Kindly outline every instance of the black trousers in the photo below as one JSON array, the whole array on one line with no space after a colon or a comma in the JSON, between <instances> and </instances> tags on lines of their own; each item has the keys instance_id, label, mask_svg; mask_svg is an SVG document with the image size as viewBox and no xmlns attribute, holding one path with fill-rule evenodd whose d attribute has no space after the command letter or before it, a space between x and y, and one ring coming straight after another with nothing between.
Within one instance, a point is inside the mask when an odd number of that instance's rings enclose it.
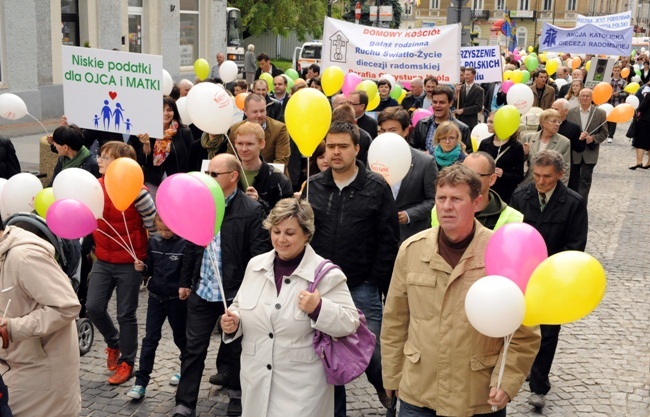
<instances>
[{"instance_id":1,"label":"black trousers","mask_svg":"<svg viewBox=\"0 0 650 417\"><path fill-rule=\"evenodd\" d=\"M616 131L617 125L616 123L611 122L607 122L608 133L608 137L611 138L613 138Z\"/></svg>"},{"instance_id":2,"label":"black trousers","mask_svg":"<svg viewBox=\"0 0 650 417\"><path fill-rule=\"evenodd\" d=\"M545 395L550 391L551 385L549 379L549 375L558 342L559 333L561 329L561 325L540 325L542 338L540 349L532 366L529 385L532 393Z\"/></svg>"},{"instance_id":3,"label":"black trousers","mask_svg":"<svg viewBox=\"0 0 650 417\"><path fill-rule=\"evenodd\" d=\"M176 397L176 405L180 404L195 411L197 402L200 384L211 336L218 319L223 312L223 304L219 302L207 302L193 292L188 297L186 332L187 338L186 351L181 363L181 379L177 388ZM239 360L236 360L236 377L239 384ZM232 342L239 345L239 350L241 353L241 341Z\"/></svg>"}]
</instances>

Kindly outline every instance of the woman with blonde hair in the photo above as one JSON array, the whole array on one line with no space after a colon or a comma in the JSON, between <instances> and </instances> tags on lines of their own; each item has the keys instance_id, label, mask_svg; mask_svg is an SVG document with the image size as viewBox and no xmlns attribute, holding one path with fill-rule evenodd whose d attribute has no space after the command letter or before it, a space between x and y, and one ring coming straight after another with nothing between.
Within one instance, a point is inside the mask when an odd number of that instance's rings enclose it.
<instances>
[{"instance_id":1,"label":"woman with blonde hair","mask_svg":"<svg viewBox=\"0 0 650 417\"><path fill-rule=\"evenodd\" d=\"M579 107L579 98L578 100L579 93L583 88L583 84L582 80L576 80L578 79L572 81L571 85L565 98L569 103L569 109L575 108Z\"/></svg>"},{"instance_id":2,"label":"woman with blonde hair","mask_svg":"<svg viewBox=\"0 0 650 417\"><path fill-rule=\"evenodd\" d=\"M433 154L436 160L437 167L439 171L443 168L451 165L455 163L462 163L466 156L466 147L461 139L461 133L458 127L453 122L447 121L439 125L436 129L434 135L434 144L435 146Z\"/></svg>"}]
</instances>

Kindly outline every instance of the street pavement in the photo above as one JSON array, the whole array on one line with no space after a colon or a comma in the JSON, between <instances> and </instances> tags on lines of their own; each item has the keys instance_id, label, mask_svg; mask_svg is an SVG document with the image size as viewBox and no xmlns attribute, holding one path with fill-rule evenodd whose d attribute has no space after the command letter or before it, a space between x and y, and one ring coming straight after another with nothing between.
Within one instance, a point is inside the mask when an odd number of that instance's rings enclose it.
<instances>
[{"instance_id":1,"label":"street pavement","mask_svg":"<svg viewBox=\"0 0 650 417\"><path fill-rule=\"evenodd\" d=\"M508 416L589 417L623 416L650 417L650 339L648 330L650 317L650 288L648 284L650 259L650 170L628 170L635 162L634 151L624 133L628 130L625 123L619 127L613 144L601 144L600 159L595 171L589 202L589 233L587 251L600 261L607 272L608 284L606 295L600 306L587 318L563 327L551 375L552 388L547 397L547 405L541 412L526 404L529 393L527 384L508 407ZM169 378L180 369L177 349L173 343L169 326L165 324L152 380L142 401L131 401L126 395L134 380L119 387L108 385L106 381L110 374L105 367L105 345L98 332L91 351L81 359L81 386L83 401L82 416L168 416L173 408L175 387L168 385ZM197 411L198 416L225 416L228 398L225 392L209 384L208 377L215 372L215 360L220 336L213 334L200 390ZM386 415L372 387L363 376L348 386L348 417ZM38 164L37 131L32 126L12 134L0 128L0 134L13 138L23 165L31 169ZM144 336L147 290L141 292L138 314L140 337ZM109 309L114 314L114 300Z\"/></svg>"}]
</instances>

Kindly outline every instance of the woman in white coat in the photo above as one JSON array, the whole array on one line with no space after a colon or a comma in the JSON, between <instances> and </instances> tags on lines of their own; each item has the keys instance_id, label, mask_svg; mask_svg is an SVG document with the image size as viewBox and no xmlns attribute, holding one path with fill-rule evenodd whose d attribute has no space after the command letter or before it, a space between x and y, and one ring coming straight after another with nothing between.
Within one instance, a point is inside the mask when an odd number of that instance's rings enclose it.
<instances>
[{"instance_id":1,"label":"woman in white coat","mask_svg":"<svg viewBox=\"0 0 650 417\"><path fill-rule=\"evenodd\" d=\"M312 343L315 329L335 337L343 337L355 332L359 324L359 317L346 283L346 276L338 268L328 272L312 294L307 291L309 285L314 279L316 269L323 260L308 244L314 232L314 216L311 206L301 199L288 198L278 202L265 221L263 226L270 231L274 250L251 259L239 291L228 311L221 320L225 343L242 336L241 375L243 417L332 416L334 412L334 386L328 384L321 361L314 351Z\"/></svg>"}]
</instances>

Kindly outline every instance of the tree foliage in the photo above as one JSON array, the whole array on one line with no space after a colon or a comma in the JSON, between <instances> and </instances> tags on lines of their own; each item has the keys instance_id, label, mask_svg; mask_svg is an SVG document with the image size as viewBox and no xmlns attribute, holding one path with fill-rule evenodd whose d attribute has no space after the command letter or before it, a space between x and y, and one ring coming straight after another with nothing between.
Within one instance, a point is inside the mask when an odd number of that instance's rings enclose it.
<instances>
[{"instance_id":1,"label":"tree foliage","mask_svg":"<svg viewBox=\"0 0 650 417\"><path fill-rule=\"evenodd\" d=\"M401 21L401 15L403 11L399 0L380 0L382 5L392 5L393 9L393 19L390 23L390 28L397 29L400 27ZM361 11L360 25L372 26L377 23L374 21L370 21L369 15L370 5L366 0L360 0L362 4ZM350 0L348 11L343 15L343 19L350 22L355 22L355 7L358 0Z\"/></svg>"},{"instance_id":2,"label":"tree foliage","mask_svg":"<svg viewBox=\"0 0 650 417\"><path fill-rule=\"evenodd\" d=\"M258 35L268 30L285 37L290 31L295 31L300 40L305 40L308 36L318 38L322 37L323 23L327 10L327 0L230 0L228 4L241 10L243 23L250 35Z\"/></svg>"}]
</instances>

